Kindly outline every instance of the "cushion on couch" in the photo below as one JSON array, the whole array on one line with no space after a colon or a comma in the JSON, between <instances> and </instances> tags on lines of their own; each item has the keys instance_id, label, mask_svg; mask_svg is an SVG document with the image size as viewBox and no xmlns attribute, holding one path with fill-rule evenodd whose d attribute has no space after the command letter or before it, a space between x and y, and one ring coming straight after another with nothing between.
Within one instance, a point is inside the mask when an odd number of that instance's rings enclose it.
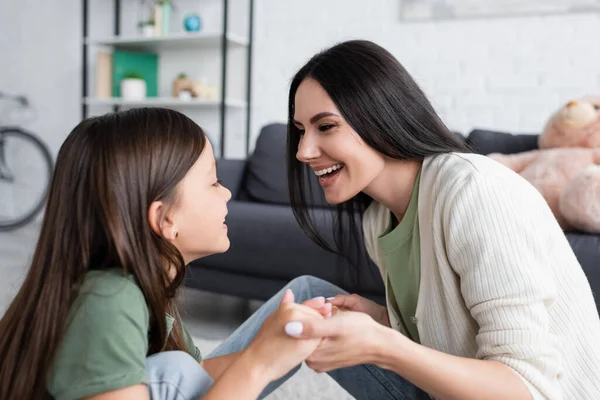
<instances>
[{"instance_id":1,"label":"cushion on couch","mask_svg":"<svg viewBox=\"0 0 600 400\"><path fill-rule=\"evenodd\" d=\"M471 146L474 152L485 155L495 152L506 154L511 154L538 149L538 134L513 134L502 132L474 129L469 135L466 142Z\"/></svg>"}]
</instances>

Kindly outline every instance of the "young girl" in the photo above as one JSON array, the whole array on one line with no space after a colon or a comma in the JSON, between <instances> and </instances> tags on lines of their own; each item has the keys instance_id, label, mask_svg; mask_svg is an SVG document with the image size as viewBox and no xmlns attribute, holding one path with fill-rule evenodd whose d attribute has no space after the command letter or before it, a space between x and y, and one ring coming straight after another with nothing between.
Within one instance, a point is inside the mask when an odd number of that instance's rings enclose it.
<instances>
[{"instance_id":1,"label":"young girl","mask_svg":"<svg viewBox=\"0 0 600 400\"><path fill-rule=\"evenodd\" d=\"M301 301L313 296L299 278L267 303L218 349L220 355L203 360L178 315L174 300L188 261L227 250L229 246L225 221L230 192L218 183L211 145L200 128L183 114L164 109L138 109L89 119L82 122L71 132L59 152L41 232L27 277L0 323L0 400L53 398L57 400L92 399L96 400L189 399L255 399L269 382L279 377L306 358L319 343L320 339L297 340L285 334L284 327L287 321L328 317L332 309L322 297L299 304L294 303L293 289Z\"/></svg>"},{"instance_id":2,"label":"young girl","mask_svg":"<svg viewBox=\"0 0 600 400\"><path fill-rule=\"evenodd\" d=\"M328 371L337 380L349 366L373 364L354 372L365 389L353 393L357 398L408 399L425 397L423 391L439 399L600 399L600 322L589 284L564 235L541 195L521 177L486 157L468 153L464 145L446 128L416 83L390 53L368 41L348 41L316 55L294 76L289 93L288 162L291 201L296 217L306 232L318 243L328 247L314 225L306 205L305 170L315 174L328 202L339 206L338 247L354 261L359 254L349 248L361 245L353 239L360 212L367 253L378 266L386 285L387 308L355 295L338 295L329 303L347 310L329 319L302 322L301 338L328 338L308 357L307 364L318 371Z\"/></svg>"}]
</instances>

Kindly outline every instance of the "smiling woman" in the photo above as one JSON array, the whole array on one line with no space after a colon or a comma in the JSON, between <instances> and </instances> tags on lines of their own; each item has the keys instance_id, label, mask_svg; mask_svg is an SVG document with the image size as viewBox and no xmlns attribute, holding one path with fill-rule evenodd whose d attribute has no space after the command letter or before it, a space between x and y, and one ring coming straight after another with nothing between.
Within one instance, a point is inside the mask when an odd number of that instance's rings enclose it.
<instances>
[{"instance_id":1,"label":"smiling woman","mask_svg":"<svg viewBox=\"0 0 600 400\"><path fill-rule=\"evenodd\" d=\"M369 41L347 41L314 55L294 76L289 92L288 139L288 167L290 198L295 217L310 238L323 247L356 261L363 243L356 230L360 220L367 253L380 270L386 289L386 308L355 295L340 294L327 301L338 311L333 318L293 325L299 338L326 338L307 360L308 365L319 372L326 371L356 398L415 399L430 396L447 399L525 399L600 398L600 344L600 324L590 286L567 240L540 193L521 177L487 157L471 154L443 123L413 78L388 51ZM303 179L307 168L315 173L328 203L338 206L334 222L335 247L328 244L316 230L305 200L311 181Z\"/></svg>"}]
</instances>

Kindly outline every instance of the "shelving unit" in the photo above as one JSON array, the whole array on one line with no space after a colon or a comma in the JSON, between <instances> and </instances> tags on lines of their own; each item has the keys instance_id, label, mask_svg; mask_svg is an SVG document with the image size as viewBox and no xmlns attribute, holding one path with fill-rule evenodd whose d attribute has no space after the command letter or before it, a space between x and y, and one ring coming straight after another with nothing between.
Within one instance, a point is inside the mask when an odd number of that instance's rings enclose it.
<instances>
[{"instance_id":1,"label":"shelving unit","mask_svg":"<svg viewBox=\"0 0 600 400\"><path fill-rule=\"evenodd\" d=\"M220 157L225 158L225 146L227 138L226 117L228 111L236 112L245 111L245 155L249 154L252 57L254 0L249 0L248 17L248 37L228 32L229 0L221 0L222 8L222 32L172 33L165 36L147 37L135 35L121 35L121 0L113 0L113 36L93 38L88 36L90 23L89 18L90 0L82 0L83 23L82 54L83 59L81 105L82 118L88 118L89 107L110 106L116 111L121 107L161 106L185 110L203 110L219 112L220 143L219 141ZM200 51L205 50L220 50L220 97L216 100L196 99L182 100L172 97L151 97L138 101L128 101L121 98L96 98L88 90L89 77L88 56L91 46L100 47L108 47L118 50L159 52L174 50ZM246 65L245 100L227 98L228 76L228 51L237 48L247 49Z\"/></svg>"}]
</instances>

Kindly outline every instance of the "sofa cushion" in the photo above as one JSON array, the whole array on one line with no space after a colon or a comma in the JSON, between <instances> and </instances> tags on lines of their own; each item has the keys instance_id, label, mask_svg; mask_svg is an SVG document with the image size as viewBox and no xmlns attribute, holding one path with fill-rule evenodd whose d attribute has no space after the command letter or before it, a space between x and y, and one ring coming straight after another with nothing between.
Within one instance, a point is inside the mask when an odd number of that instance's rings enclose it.
<instances>
[{"instance_id":1,"label":"sofa cushion","mask_svg":"<svg viewBox=\"0 0 600 400\"><path fill-rule=\"evenodd\" d=\"M533 150L538 148L538 134L513 134L504 132L492 131L476 129L471 132L467 139L467 143L472 147L474 152L485 155L496 152L506 154L511 154Z\"/></svg>"},{"instance_id":2,"label":"sofa cushion","mask_svg":"<svg viewBox=\"0 0 600 400\"><path fill-rule=\"evenodd\" d=\"M258 202L286 205L290 204L287 180L287 163L286 159L287 143L287 125L280 123L273 123L263 127L257 140L254 151L248 160L244 189L251 199ZM318 183L315 176L309 174L306 182L313 185L312 197L307 203L311 206L328 207L321 189L317 187Z\"/></svg>"}]
</instances>

